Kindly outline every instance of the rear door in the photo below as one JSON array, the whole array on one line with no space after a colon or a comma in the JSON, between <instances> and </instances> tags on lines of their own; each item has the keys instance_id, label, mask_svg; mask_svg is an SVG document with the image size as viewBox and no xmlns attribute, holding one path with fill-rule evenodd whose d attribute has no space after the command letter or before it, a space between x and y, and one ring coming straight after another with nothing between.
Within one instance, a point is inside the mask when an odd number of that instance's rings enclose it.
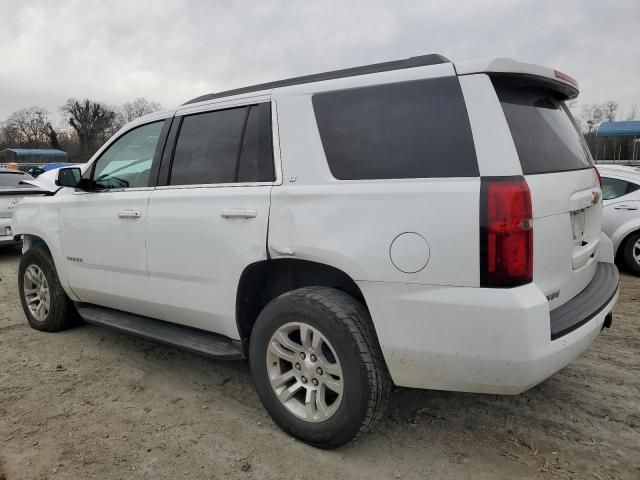
<instances>
[{"instance_id":1,"label":"rear door","mask_svg":"<svg viewBox=\"0 0 640 480\"><path fill-rule=\"evenodd\" d=\"M153 316L238 338L235 316L237 287L243 271L247 265L267 258L266 246L271 188L275 180L271 123L271 103L264 101L259 103L182 114L176 117L174 130L168 137L177 136L172 155L163 158L164 185L159 185L151 195L147 225L147 249L150 283L155 310Z\"/></svg>"},{"instance_id":2,"label":"rear door","mask_svg":"<svg viewBox=\"0 0 640 480\"><path fill-rule=\"evenodd\" d=\"M563 100L562 94L555 91L549 82L539 83L530 78L502 76L492 79L514 143L522 170L531 191L533 217L534 253L534 281L548 298L552 309L571 299L588 285L595 273L602 214L601 190L589 151L580 132Z\"/></svg>"}]
</instances>

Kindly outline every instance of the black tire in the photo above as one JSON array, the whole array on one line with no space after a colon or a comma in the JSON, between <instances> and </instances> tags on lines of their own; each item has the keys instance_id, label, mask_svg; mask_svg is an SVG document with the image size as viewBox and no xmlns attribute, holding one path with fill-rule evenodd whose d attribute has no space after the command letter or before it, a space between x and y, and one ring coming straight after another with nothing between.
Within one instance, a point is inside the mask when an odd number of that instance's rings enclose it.
<instances>
[{"instance_id":1,"label":"black tire","mask_svg":"<svg viewBox=\"0 0 640 480\"><path fill-rule=\"evenodd\" d=\"M640 230L639 232L635 232L628 236L624 242L622 248L622 254L625 265L633 274L640 276L640 265L635 259L633 254L634 252L634 247L636 243L640 238Z\"/></svg>"},{"instance_id":2,"label":"black tire","mask_svg":"<svg viewBox=\"0 0 640 480\"><path fill-rule=\"evenodd\" d=\"M18 281L20 298L24 312L31 327L37 330L51 332L55 332L66 329L79 323L79 317L74 305L64 291L60 283L53 260L47 251L37 248L32 248L23 254L19 266ZM50 308L44 319L38 320L32 313L28 307L24 287L26 270L33 264L42 271L46 279L49 288L50 302Z\"/></svg>"},{"instance_id":3,"label":"black tire","mask_svg":"<svg viewBox=\"0 0 640 480\"><path fill-rule=\"evenodd\" d=\"M258 394L263 404L274 420L285 432L313 446L325 449L336 448L356 440L359 436L373 428L384 412L391 387L391 382L369 314L362 304L344 292L329 287L307 287L283 294L269 303L260 314L253 328L249 350L249 359ZM303 420L290 412L280 401L270 384L267 363L267 350L273 334L286 323L302 321L321 332L332 345L342 367L344 389L342 399L334 414L328 419L315 423Z\"/></svg>"}]
</instances>

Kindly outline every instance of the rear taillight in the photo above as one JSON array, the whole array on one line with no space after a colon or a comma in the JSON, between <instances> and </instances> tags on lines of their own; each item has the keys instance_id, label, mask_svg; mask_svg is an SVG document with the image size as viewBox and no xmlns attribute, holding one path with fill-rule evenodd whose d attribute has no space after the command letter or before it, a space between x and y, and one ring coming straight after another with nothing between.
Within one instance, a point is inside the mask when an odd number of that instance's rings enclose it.
<instances>
[{"instance_id":1,"label":"rear taillight","mask_svg":"<svg viewBox=\"0 0 640 480\"><path fill-rule=\"evenodd\" d=\"M575 79L568 75L564 73L557 70L554 70L555 77L559 79L567 82L577 87L578 83Z\"/></svg>"},{"instance_id":2,"label":"rear taillight","mask_svg":"<svg viewBox=\"0 0 640 480\"><path fill-rule=\"evenodd\" d=\"M514 287L531 282L533 278L533 234L531 196L527 182L522 176L515 177L482 177L481 184L480 257L481 276L481 287Z\"/></svg>"}]
</instances>

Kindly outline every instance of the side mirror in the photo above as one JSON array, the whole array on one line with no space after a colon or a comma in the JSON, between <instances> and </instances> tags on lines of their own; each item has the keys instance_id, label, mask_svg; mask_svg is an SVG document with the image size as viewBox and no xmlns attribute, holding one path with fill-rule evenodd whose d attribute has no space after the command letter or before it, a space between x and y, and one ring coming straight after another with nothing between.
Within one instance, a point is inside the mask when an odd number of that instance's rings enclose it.
<instances>
[{"instance_id":1,"label":"side mirror","mask_svg":"<svg viewBox=\"0 0 640 480\"><path fill-rule=\"evenodd\" d=\"M82 174L80 168L76 167L68 167L59 169L55 184L62 187L70 187L74 188L78 187L81 181Z\"/></svg>"}]
</instances>

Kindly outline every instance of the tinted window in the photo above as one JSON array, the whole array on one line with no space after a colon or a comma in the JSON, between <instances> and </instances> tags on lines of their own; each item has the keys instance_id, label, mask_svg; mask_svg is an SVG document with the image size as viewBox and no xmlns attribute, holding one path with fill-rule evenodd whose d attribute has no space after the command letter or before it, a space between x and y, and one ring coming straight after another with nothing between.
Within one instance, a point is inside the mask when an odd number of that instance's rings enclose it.
<instances>
[{"instance_id":1,"label":"tinted window","mask_svg":"<svg viewBox=\"0 0 640 480\"><path fill-rule=\"evenodd\" d=\"M93 177L97 187L106 189L117 188L136 188L149 186L149 176L156 148L164 122L161 121L139 127L126 133L114 142L101 156L94 164Z\"/></svg>"},{"instance_id":2,"label":"tinted window","mask_svg":"<svg viewBox=\"0 0 640 480\"><path fill-rule=\"evenodd\" d=\"M634 183L628 182L624 180L607 177L602 177L602 186L603 200L609 200L617 198L637 190L640 189L640 186Z\"/></svg>"},{"instance_id":3,"label":"tinted window","mask_svg":"<svg viewBox=\"0 0 640 480\"><path fill-rule=\"evenodd\" d=\"M274 176L270 111L270 103L263 104L186 116L180 129L174 155L170 183L172 185L206 184L266 181L272 181Z\"/></svg>"},{"instance_id":4,"label":"tinted window","mask_svg":"<svg viewBox=\"0 0 640 480\"><path fill-rule=\"evenodd\" d=\"M535 174L574 170L592 167L592 160L583 138L564 103L549 89L532 86L521 86L504 80L494 79L494 84L513 138L524 174Z\"/></svg>"},{"instance_id":5,"label":"tinted window","mask_svg":"<svg viewBox=\"0 0 640 480\"><path fill-rule=\"evenodd\" d=\"M377 179L479 176L473 140L462 92L457 78L449 77L325 93L314 95L313 102L316 118L326 157L333 176L338 179Z\"/></svg>"},{"instance_id":6,"label":"tinted window","mask_svg":"<svg viewBox=\"0 0 640 480\"><path fill-rule=\"evenodd\" d=\"M238 171L238 182L251 182L274 181L274 172L270 104L266 103L252 106L246 125Z\"/></svg>"},{"instance_id":7,"label":"tinted window","mask_svg":"<svg viewBox=\"0 0 640 480\"><path fill-rule=\"evenodd\" d=\"M20 184L21 181L28 180L32 180L32 177L23 173L4 172L0 172L0 187L20 187L33 188L33 185L28 185Z\"/></svg>"},{"instance_id":8,"label":"tinted window","mask_svg":"<svg viewBox=\"0 0 640 480\"><path fill-rule=\"evenodd\" d=\"M236 168L243 130L248 110L247 107L211 112L184 117L176 145L171 174L170 184L176 185L223 183L231 183L236 181Z\"/></svg>"}]
</instances>

